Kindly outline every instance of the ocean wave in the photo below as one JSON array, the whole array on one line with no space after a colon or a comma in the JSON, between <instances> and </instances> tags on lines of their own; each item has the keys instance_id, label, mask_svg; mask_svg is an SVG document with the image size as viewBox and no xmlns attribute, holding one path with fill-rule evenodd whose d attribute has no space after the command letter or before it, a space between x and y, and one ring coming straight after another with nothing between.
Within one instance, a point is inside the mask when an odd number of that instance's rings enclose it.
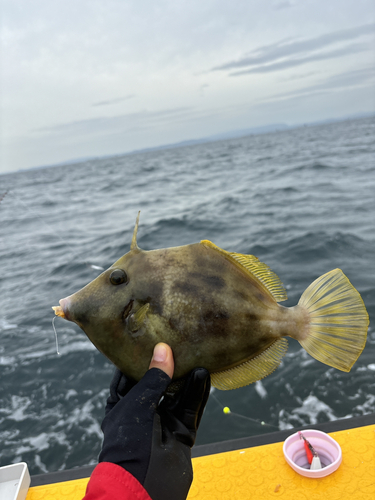
<instances>
[{"instance_id":1,"label":"ocean wave","mask_svg":"<svg viewBox=\"0 0 375 500\"><path fill-rule=\"evenodd\" d=\"M279 427L281 431L290 428L308 425L315 425L322 422L336 420L337 418L332 409L329 405L320 400L315 395L309 395L302 403L301 407L294 408L291 410L282 409L279 414Z\"/></svg>"},{"instance_id":2,"label":"ocean wave","mask_svg":"<svg viewBox=\"0 0 375 500\"><path fill-rule=\"evenodd\" d=\"M355 257L367 250L368 243L358 236L351 233L344 233L338 232L332 233L324 231L317 231L313 232L307 232L298 237L294 237L284 241L278 253L285 261L302 261L309 262L312 258L315 261L342 259L344 254L347 260L351 257Z\"/></svg>"},{"instance_id":3,"label":"ocean wave","mask_svg":"<svg viewBox=\"0 0 375 500\"><path fill-rule=\"evenodd\" d=\"M0 318L0 331L15 330L18 326L17 324L8 322L5 318Z\"/></svg>"},{"instance_id":4,"label":"ocean wave","mask_svg":"<svg viewBox=\"0 0 375 500\"><path fill-rule=\"evenodd\" d=\"M50 307L57 304L59 299L76 291L100 274L91 264L106 268L129 250L137 212L142 211L138 239L140 247L148 250L188 244L208 238L226 250L253 254L269 265L285 284L290 299L285 305L295 305L304 289L320 275L339 266L363 296L373 325L375 314L375 293L373 216L374 210L374 145L368 132L371 120L364 120L304 128L174 149L92 160L78 164L4 175L9 192L0 205L2 244L0 255L1 318L0 373L2 388L0 399L0 458L3 463L26 459L32 474L84 465L96 460L101 441L99 429L113 367L74 324L62 321L55 321L61 355L57 356ZM208 401L197 442L201 444L258 434L285 427L375 412L374 354L375 350L375 330L370 326L366 347L350 374L334 370L313 359L291 338L287 353L278 369L259 383L233 391L215 391ZM233 415L223 415L223 405L233 409Z\"/></svg>"}]
</instances>

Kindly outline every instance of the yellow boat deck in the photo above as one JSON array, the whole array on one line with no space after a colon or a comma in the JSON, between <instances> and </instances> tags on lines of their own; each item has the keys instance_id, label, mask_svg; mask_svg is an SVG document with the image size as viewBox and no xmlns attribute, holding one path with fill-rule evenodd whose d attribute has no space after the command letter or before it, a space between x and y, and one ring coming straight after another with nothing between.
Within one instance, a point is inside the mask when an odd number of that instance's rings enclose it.
<instances>
[{"instance_id":1,"label":"yellow boat deck","mask_svg":"<svg viewBox=\"0 0 375 500\"><path fill-rule=\"evenodd\" d=\"M325 478L313 479L303 477L296 473L285 461L282 448L283 442L274 443L260 446L193 458L194 480L187 499L201 500L270 499L313 500L317 499L332 500L373 500L375 496L375 424L329 433L340 445L342 449L343 460L338 470ZM26 500L76 500L83 497L89 478L85 478L34 487L30 487Z\"/></svg>"}]
</instances>

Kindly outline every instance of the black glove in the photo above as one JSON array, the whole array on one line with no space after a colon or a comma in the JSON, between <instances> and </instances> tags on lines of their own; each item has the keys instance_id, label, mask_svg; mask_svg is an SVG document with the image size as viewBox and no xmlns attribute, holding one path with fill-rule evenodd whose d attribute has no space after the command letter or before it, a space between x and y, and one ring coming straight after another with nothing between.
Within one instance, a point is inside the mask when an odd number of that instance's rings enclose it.
<instances>
[{"instance_id":1,"label":"black glove","mask_svg":"<svg viewBox=\"0 0 375 500\"><path fill-rule=\"evenodd\" d=\"M191 458L191 448L195 442L196 434L210 391L210 376L208 371L202 368L195 369L188 376L182 389L175 395L166 394L160 403L160 400L171 381L170 377L158 368L151 368L136 385L127 379L118 369L111 383L110 396L107 401L106 414L102 424L104 436L102 450L99 456L99 462L111 462L119 465L132 474L143 486L153 500L186 500L193 477Z\"/></svg>"}]
</instances>

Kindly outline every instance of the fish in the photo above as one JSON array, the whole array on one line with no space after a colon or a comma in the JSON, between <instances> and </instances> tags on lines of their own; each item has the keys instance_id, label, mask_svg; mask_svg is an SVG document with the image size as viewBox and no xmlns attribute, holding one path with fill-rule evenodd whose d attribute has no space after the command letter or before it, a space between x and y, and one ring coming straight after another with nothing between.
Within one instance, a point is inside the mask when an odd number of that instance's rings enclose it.
<instances>
[{"instance_id":1,"label":"fish","mask_svg":"<svg viewBox=\"0 0 375 500\"><path fill-rule=\"evenodd\" d=\"M95 279L79 291L59 301L60 306L53 306L56 315L75 323L83 330L94 345L128 377L138 382L146 372L155 345L160 342L167 343L172 349L175 361L174 381L182 379L195 367L204 367L210 372L212 385L221 390L230 390L248 385L269 375L279 366L288 348L287 336L296 339L312 357L332 367L348 373L365 347L369 320L365 305L359 293L340 269L334 269L315 280L303 293L297 305L293 307L285 307L278 303L287 299L286 291L278 276L264 263L254 256L226 251L207 240L182 246L146 251L139 248L137 242L139 219L138 213L129 251Z\"/></svg>"}]
</instances>

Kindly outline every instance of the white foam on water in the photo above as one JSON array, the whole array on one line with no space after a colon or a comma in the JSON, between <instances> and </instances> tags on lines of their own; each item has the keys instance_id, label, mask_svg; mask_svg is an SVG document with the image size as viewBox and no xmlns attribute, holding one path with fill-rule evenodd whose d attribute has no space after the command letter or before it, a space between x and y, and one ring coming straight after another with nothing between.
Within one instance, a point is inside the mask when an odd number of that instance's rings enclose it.
<instances>
[{"instance_id":1,"label":"white foam on water","mask_svg":"<svg viewBox=\"0 0 375 500\"><path fill-rule=\"evenodd\" d=\"M26 409L31 405L31 401L28 397L24 397L13 395L11 399L11 403L12 407L8 414L8 419L18 421L22 421L29 417L24 413Z\"/></svg>"},{"instance_id":2,"label":"white foam on water","mask_svg":"<svg viewBox=\"0 0 375 500\"><path fill-rule=\"evenodd\" d=\"M18 325L14 323L10 323L4 318L0 318L0 331L4 331L14 329L18 327Z\"/></svg>"},{"instance_id":3,"label":"white foam on water","mask_svg":"<svg viewBox=\"0 0 375 500\"><path fill-rule=\"evenodd\" d=\"M12 365L15 363L16 359L14 356L0 356L0 365L3 366Z\"/></svg>"},{"instance_id":4,"label":"white foam on water","mask_svg":"<svg viewBox=\"0 0 375 500\"><path fill-rule=\"evenodd\" d=\"M289 412L284 409L279 412L279 428L283 430L292 428L296 426L290 423L291 419L293 421L297 420L302 425L306 425L306 419L308 419L310 425L316 425L318 422L318 417L322 412L327 418L327 420L333 421L337 419L332 409L327 404L320 400L315 396L310 394L302 403L300 407L295 408Z\"/></svg>"},{"instance_id":5,"label":"white foam on water","mask_svg":"<svg viewBox=\"0 0 375 500\"><path fill-rule=\"evenodd\" d=\"M44 432L38 435L34 436L26 437L21 441L21 445L15 450L15 454L20 457L25 453L31 452L39 453L50 448L51 444L57 443L69 449L72 447L68 441L64 432L60 431L61 432L54 432L48 433Z\"/></svg>"},{"instance_id":6,"label":"white foam on water","mask_svg":"<svg viewBox=\"0 0 375 500\"><path fill-rule=\"evenodd\" d=\"M282 430L292 429L294 426L288 422L288 418L289 416L285 410L283 408L279 413L279 429Z\"/></svg>"},{"instance_id":7,"label":"white foam on water","mask_svg":"<svg viewBox=\"0 0 375 500\"><path fill-rule=\"evenodd\" d=\"M309 366L317 362L312 358L306 360L301 362L300 364L301 368L304 368Z\"/></svg>"},{"instance_id":8,"label":"white foam on water","mask_svg":"<svg viewBox=\"0 0 375 500\"><path fill-rule=\"evenodd\" d=\"M71 397L78 395L78 392L74 389L69 389L66 394L65 397L66 401L67 400Z\"/></svg>"},{"instance_id":9,"label":"white foam on water","mask_svg":"<svg viewBox=\"0 0 375 500\"><path fill-rule=\"evenodd\" d=\"M60 345L61 352L59 352L60 356L66 355L72 352L87 351L95 351L96 347L88 340L81 340L72 342L64 345ZM57 357L55 344L46 349L39 349L32 352L25 352L17 356L16 360L24 361L42 358L49 357Z\"/></svg>"},{"instance_id":10,"label":"white foam on water","mask_svg":"<svg viewBox=\"0 0 375 500\"><path fill-rule=\"evenodd\" d=\"M94 346L89 339L86 340L76 341L68 344L66 345L62 348L63 352L59 353L62 355L63 354L67 354L71 352L84 351L95 351L97 350L95 346Z\"/></svg>"},{"instance_id":11,"label":"white foam on water","mask_svg":"<svg viewBox=\"0 0 375 500\"><path fill-rule=\"evenodd\" d=\"M48 443L50 436L46 433L41 433L40 435L33 437L27 438L29 439L25 440L29 442L31 447L36 449L39 451L41 451L49 448L49 441Z\"/></svg>"},{"instance_id":12,"label":"white foam on water","mask_svg":"<svg viewBox=\"0 0 375 500\"><path fill-rule=\"evenodd\" d=\"M268 395L268 393L262 382L259 380L255 382L255 389L258 394L261 398L262 399L266 399Z\"/></svg>"},{"instance_id":13,"label":"white foam on water","mask_svg":"<svg viewBox=\"0 0 375 500\"><path fill-rule=\"evenodd\" d=\"M55 424L55 428L60 428L70 429L76 426L83 426L85 434L94 434L101 440L103 436L100 427L100 425L97 420L93 415L96 405L95 403L99 400L104 402L109 393L107 388L101 391L90 398L84 404L77 408L72 409L69 415L66 415Z\"/></svg>"},{"instance_id":14,"label":"white foam on water","mask_svg":"<svg viewBox=\"0 0 375 500\"><path fill-rule=\"evenodd\" d=\"M364 415L369 414L375 412L375 394L367 394L366 396L366 400L364 403L353 408L353 413L358 414L359 411L362 415Z\"/></svg>"},{"instance_id":15,"label":"white foam on water","mask_svg":"<svg viewBox=\"0 0 375 500\"><path fill-rule=\"evenodd\" d=\"M40 469L43 473L47 473L49 472L46 466L41 460L40 456L39 455L35 455L35 465L40 468Z\"/></svg>"},{"instance_id":16,"label":"white foam on water","mask_svg":"<svg viewBox=\"0 0 375 500\"><path fill-rule=\"evenodd\" d=\"M86 432L89 434L95 434L100 440L103 438L103 434L101 430L100 424L95 420L93 420L92 424L88 427L86 428Z\"/></svg>"},{"instance_id":17,"label":"white foam on water","mask_svg":"<svg viewBox=\"0 0 375 500\"><path fill-rule=\"evenodd\" d=\"M317 418L320 413L325 413L330 421L336 420L337 418L334 414L332 409L325 403L321 401L315 396L309 395L303 402L302 406L300 408L296 408L292 410L292 414L303 415L308 415L311 424L315 424L318 422Z\"/></svg>"}]
</instances>

